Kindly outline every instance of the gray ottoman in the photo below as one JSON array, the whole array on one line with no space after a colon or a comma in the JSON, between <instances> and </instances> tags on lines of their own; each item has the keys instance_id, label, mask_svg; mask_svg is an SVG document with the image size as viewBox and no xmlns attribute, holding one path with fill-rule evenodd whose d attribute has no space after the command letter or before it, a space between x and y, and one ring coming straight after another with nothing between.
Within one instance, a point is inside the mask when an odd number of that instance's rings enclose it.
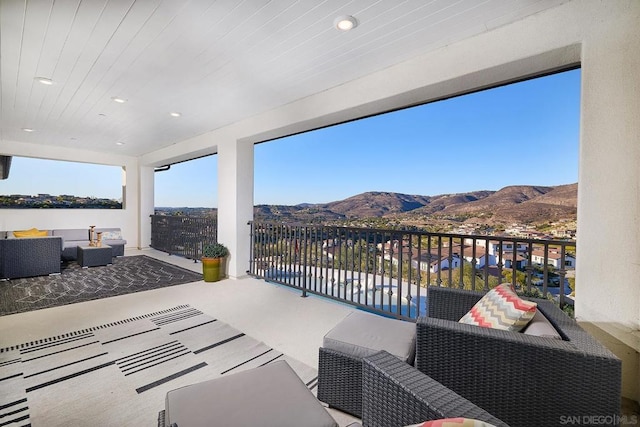
<instances>
[{"instance_id":1,"label":"gray ottoman","mask_svg":"<svg viewBox=\"0 0 640 427\"><path fill-rule=\"evenodd\" d=\"M164 419L159 416L159 425L169 426L175 423L179 427L234 427L238 426L287 427L338 427L338 425L288 364L284 361L278 361L264 366L169 391L166 396Z\"/></svg>"},{"instance_id":2,"label":"gray ottoman","mask_svg":"<svg viewBox=\"0 0 640 427\"><path fill-rule=\"evenodd\" d=\"M100 247L78 246L77 251L77 261L79 265L83 267L105 266L112 263L112 246L104 245Z\"/></svg>"},{"instance_id":3,"label":"gray ottoman","mask_svg":"<svg viewBox=\"0 0 640 427\"><path fill-rule=\"evenodd\" d=\"M318 399L332 407L362 418L362 359L385 350L410 365L414 363L415 351L416 327L415 323L388 318L360 311L350 314L330 331L325 336L319 352L318 383Z\"/></svg>"}]
</instances>

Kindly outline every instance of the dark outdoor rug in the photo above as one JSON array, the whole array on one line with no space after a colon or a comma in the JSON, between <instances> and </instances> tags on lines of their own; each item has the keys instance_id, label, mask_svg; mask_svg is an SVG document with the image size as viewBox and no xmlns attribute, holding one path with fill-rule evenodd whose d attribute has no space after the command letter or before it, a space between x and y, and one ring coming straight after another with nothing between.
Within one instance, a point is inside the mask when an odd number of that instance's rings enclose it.
<instances>
[{"instance_id":1,"label":"dark outdoor rug","mask_svg":"<svg viewBox=\"0 0 640 427\"><path fill-rule=\"evenodd\" d=\"M143 255L114 258L113 265L86 268L82 268L75 262L64 263L60 275L54 275L15 279L0 282L0 316L92 300L187 283L202 280L201 274Z\"/></svg>"},{"instance_id":2,"label":"dark outdoor rug","mask_svg":"<svg viewBox=\"0 0 640 427\"><path fill-rule=\"evenodd\" d=\"M57 336L46 337L0 349L0 426L63 426L67 427L106 426L156 426L159 411L164 410L166 393L173 389L283 360L287 362L311 391L315 392L317 373L315 369L216 319L189 305L180 305L163 310L147 313L106 324L79 324L77 329ZM247 407L250 411L252 402L246 402Z\"/></svg>"}]
</instances>

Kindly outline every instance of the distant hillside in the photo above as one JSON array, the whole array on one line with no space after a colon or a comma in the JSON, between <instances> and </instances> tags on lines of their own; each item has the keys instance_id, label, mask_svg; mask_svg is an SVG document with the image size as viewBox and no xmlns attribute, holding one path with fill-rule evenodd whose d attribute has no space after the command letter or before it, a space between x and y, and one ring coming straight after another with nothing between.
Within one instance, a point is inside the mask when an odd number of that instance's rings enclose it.
<instances>
[{"instance_id":1,"label":"distant hillside","mask_svg":"<svg viewBox=\"0 0 640 427\"><path fill-rule=\"evenodd\" d=\"M256 206L256 218L278 220L287 218L302 222L330 221L343 219L388 218L404 223L416 224L433 219L443 219L458 222L475 222L491 224L506 224L514 222L527 223L539 223L552 221L576 219L577 183L558 186L509 186L497 191L476 191L467 193L435 195L437 196L411 195L389 192L367 192L341 200L323 204L311 204L307 203L295 206L282 206L264 205Z\"/></svg>"},{"instance_id":2,"label":"distant hillside","mask_svg":"<svg viewBox=\"0 0 640 427\"><path fill-rule=\"evenodd\" d=\"M471 223L493 225L517 223L526 224L539 224L558 221L575 221L577 208L577 183L557 186L509 186L496 191L476 191L465 193L437 195L433 196L411 195L389 192L368 192L353 196L343 200L320 204L305 203L293 206L283 205L257 205L254 209L255 219L306 223L334 223L349 220L379 218L399 224L418 226L433 224L450 224ZM216 209L196 208L156 208L171 214L182 214L203 216L215 215Z\"/></svg>"},{"instance_id":3,"label":"distant hillside","mask_svg":"<svg viewBox=\"0 0 640 427\"><path fill-rule=\"evenodd\" d=\"M485 199L495 192L489 191L476 191L468 193L448 194L439 195L430 197L427 204L413 211L412 213L418 215L431 215L445 212L456 206L462 206Z\"/></svg>"},{"instance_id":4,"label":"distant hillside","mask_svg":"<svg viewBox=\"0 0 640 427\"><path fill-rule=\"evenodd\" d=\"M374 217L381 217L389 214L407 212L422 207L429 202L429 197L410 195L388 192L367 192L343 200L321 205L316 205L319 209L326 210L341 214L347 217L355 217L359 218Z\"/></svg>"}]
</instances>

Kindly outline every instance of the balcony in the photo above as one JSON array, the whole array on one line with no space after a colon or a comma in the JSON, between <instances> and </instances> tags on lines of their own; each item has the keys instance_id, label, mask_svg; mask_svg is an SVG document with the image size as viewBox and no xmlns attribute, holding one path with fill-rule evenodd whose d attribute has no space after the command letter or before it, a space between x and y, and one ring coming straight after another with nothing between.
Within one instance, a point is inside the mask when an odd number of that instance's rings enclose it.
<instances>
[{"instance_id":1,"label":"balcony","mask_svg":"<svg viewBox=\"0 0 640 427\"><path fill-rule=\"evenodd\" d=\"M248 265L254 254L248 222L254 220L254 144L289 135L421 103L425 103L578 66L582 68L577 252L580 261L576 267L578 286L575 309L577 319L623 359L623 394L637 401L640 396L640 290L636 280L640 276L638 222L640 211L637 188L640 181L639 108L640 90L634 72L638 69L640 46L640 7L637 1L568 0L512 3L523 11L504 11L501 2L486 2L488 9L467 3L456 4L479 15L456 21L455 7L444 13L452 25L398 25L397 15L380 20L383 26L364 22L352 33L336 34L324 25L322 7L309 15L308 35L295 25L288 26L288 48L305 50L282 61L274 61L272 45L262 53L269 65L281 66L263 74L269 81L252 78L263 65L243 48L228 50L241 56L235 73L210 61L206 71L194 60L206 46L218 46L203 31L211 31L211 24L191 25L188 19L175 19L186 27L168 29L178 42L170 46L164 38L145 37L165 24L141 16L143 5L110 4L107 9L83 2L82 13L93 14L97 26L79 25L83 35L105 38L84 44L66 43L67 37L49 37L46 28L65 28L70 35L75 9L56 1L61 13L44 13L35 2L2 2L2 39L2 128L0 154L115 165L123 168L123 210L94 210L2 210L0 229L75 228L92 224L121 227L130 245L128 251L148 248L152 241L150 217L154 210L154 171L157 167L215 153L219 158L217 238L230 248L228 272L232 280L221 285L233 290L232 283L251 283L259 287L274 286L244 278L248 269L266 277L265 264ZM192 106L192 114L177 127L167 124L167 86L181 107ZM117 110L104 88L116 83L149 98L133 100ZM478 165L472 153L459 153L451 146L451 155L460 158L460 170L488 174L496 165ZM276 281L290 280L279 272L300 267L286 259L270 259L268 253L257 258L273 269ZM228 20L245 26L222 35L250 45L254 19ZM49 329L59 330L73 316L87 316L80 311L67 315L56 309L58 320L32 328L34 335ZM49 92L35 80L39 66L62 73ZM4 337L15 337L10 329L21 330L23 318L45 316L35 313L2 319ZM404 17L442 16L417 3ZM200 87L191 78L200 71L226 73L219 79L203 79ZM239 96L216 97L229 92L228 76L236 77ZM514 159L537 147L513 143ZM246 316L242 297L230 302L238 317ZM406 173L408 179L420 179L417 169L408 170L400 164L395 172ZM438 266L430 275L449 281L449 271ZM524 286L546 281L532 270ZM337 56L348 38L353 54ZM317 165L327 164L332 153L319 153ZM386 33L399 36L395 43L380 43ZM444 29L460 29L454 37L446 37ZM29 119L36 119L35 132L22 132L30 127ZM503 255L502 270L508 270L509 255ZM131 60L130 67L115 63L120 58ZM318 42L318 49L305 49L309 41ZM386 56L369 48L386 47ZM481 272L482 257L476 257L476 269ZM138 301L156 307L151 298ZM190 10L191 18L206 17ZM393 14L400 9L394 7L383 13ZM273 40L273 34L266 34L263 40ZM47 23L59 15L62 21Z\"/></svg>"}]
</instances>

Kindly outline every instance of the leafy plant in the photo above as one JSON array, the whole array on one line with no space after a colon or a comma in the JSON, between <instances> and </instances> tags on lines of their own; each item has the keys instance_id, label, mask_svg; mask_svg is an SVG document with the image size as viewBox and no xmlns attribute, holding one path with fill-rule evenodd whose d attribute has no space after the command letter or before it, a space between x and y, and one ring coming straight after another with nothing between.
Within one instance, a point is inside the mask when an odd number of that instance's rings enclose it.
<instances>
[{"instance_id":1,"label":"leafy plant","mask_svg":"<svg viewBox=\"0 0 640 427\"><path fill-rule=\"evenodd\" d=\"M574 308L573 306L569 304L565 304L562 308L563 312L565 312L570 318L575 319L575 315Z\"/></svg>"},{"instance_id":2,"label":"leafy plant","mask_svg":"<svg viewBox=\"0 0 640 427\"><path fill-rule=\"evenodd\" d=\"M210 258L221 258L226 257L229 253L227 247L220 243L214 243L212 244L208 244L204 246L203 251L203 257Z\"/></svg>"}]
</instances>

